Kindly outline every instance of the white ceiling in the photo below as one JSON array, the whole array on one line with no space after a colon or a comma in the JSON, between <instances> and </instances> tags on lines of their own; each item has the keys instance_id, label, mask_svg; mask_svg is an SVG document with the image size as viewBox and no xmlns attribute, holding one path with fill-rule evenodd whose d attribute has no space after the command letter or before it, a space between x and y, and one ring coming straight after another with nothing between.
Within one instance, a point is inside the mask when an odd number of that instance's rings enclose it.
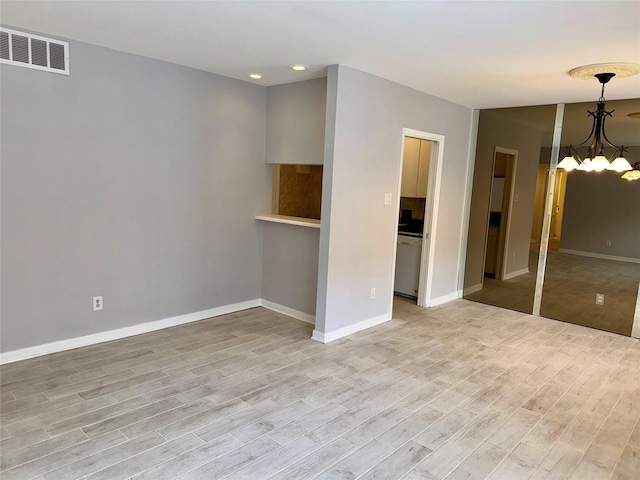
<instances>
[{"instance_id":1,"label":"white ceiling","mask_svg":"<svg viewBox=\"0 0 640 480\"><path fill-rule=\"evenodd\" d=\"M247 81L249 72L263 73L266 77L254 83L273 85L322 76L329 64L343 64L473 108L487 108L587 101L597 98L599 90L598 82L575 80L567 75L567 70L580 65L607 62L640 62L640 1L367 1L363 2L247 1L2 1L0 5L2 25L68 38L167 61ZM608 87L607 99L640 98L640 76L612 80ZM310 65L308 72L296 73L287 68L295 62Z\"/></svg>"}]
</instances>

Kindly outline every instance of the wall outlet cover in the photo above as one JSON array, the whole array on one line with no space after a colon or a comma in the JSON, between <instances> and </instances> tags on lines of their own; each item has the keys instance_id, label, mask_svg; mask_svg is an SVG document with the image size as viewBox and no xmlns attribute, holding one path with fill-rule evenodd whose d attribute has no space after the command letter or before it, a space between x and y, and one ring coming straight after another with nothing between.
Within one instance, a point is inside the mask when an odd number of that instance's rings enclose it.
<instances>
[{"instance_id":1,"label":"wall outlet cover","mask_svg":"<svg viewBox=\"0 0 640 480\"><path fill-rule=\"evenodd\" d=\"M103 297L101 296L94 296L93 299L93 311L98 311L103 310Z\"/></svg>"}]
</instances>

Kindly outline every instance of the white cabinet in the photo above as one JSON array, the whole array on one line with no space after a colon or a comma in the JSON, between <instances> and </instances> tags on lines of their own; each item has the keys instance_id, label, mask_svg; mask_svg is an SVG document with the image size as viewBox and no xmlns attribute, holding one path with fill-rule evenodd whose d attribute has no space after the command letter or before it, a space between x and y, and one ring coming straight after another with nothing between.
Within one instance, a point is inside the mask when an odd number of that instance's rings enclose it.
<instances>
[{"instance_id":1,"label":"white cabinet","mask_svg":"<svg viewBox=\"0 0 640 480\"><path fill-rule=\"evenodd\" d=\"M403 160L401 192L401 197L426 198L427 194L429 169L431 154L431 150L432 142L411 137L405 137Z\"/></svg>"}]
</instances>

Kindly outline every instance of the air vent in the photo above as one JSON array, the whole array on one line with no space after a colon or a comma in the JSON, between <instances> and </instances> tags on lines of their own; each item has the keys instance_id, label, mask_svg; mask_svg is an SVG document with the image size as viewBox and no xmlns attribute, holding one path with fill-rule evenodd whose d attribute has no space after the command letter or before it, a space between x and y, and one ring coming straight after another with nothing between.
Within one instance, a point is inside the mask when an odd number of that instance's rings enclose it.
<instances>
[{"instance_id":1,"label":"air vent","mask_svg":"<svg viewBox=\"0 0 640 480\"><path fill-rule=\"evenodd\" d=\"M3 63L57 73L69 75L69 47L67 42L52 39L0 27L0 63Z\"/></svg>"}]
</instances>

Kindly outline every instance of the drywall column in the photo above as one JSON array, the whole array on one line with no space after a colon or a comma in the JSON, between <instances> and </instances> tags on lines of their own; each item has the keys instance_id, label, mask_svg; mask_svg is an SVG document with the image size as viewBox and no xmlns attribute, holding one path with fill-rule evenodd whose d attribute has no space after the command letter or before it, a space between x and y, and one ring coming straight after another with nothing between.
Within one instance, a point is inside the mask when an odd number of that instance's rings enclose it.
<instances>
[{"instance_id":1,"label":"drywall column","mask_svg":"<svg viewBox=\"0 0 640 480\"><path fill-rule=\"evenodd\" d=\"M441 303L458 297L457 290L465 197L459 193L465 189L472 110L366 73L342 66L331 66L328 73L323 197L319 260L318 296L314 339L326 342L388 320L391 314L398 214L401 155L404 127L446 137L442 169L441 197L436 214L438 221L434 251L432 303ZM385 205L385 194L392 194L392 205Z\"/></svg>"}]
</instances>

